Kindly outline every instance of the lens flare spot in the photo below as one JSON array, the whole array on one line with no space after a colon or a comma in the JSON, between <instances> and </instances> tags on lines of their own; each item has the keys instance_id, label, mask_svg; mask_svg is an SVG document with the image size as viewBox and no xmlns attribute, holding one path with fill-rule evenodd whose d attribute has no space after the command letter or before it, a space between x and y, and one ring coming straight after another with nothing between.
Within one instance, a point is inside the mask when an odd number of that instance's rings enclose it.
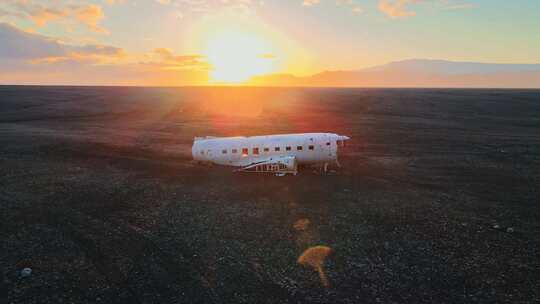
<instances>
[{"instance_id":1,"label":"lens flare spot","mask_svg":"<svg viewBox=\"0 0 540 304\"><path fill-rule=\"evenodd\" d=\"M329 287L329 283L328 279L324 270L324 264L329 255L333 253L333 249L329 247L325 246L314 246L304 251L302 255L298 259L298 263L306 267L312 268L318 272L321 282L324 287Z\"/></svg>"}]
</instances>

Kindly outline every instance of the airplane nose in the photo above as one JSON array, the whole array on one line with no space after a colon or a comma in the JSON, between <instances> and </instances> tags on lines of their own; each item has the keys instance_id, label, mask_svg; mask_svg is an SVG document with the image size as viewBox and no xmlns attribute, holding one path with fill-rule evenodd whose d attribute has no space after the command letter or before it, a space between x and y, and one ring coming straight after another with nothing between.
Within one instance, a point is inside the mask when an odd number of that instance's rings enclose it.
<instances>
[{"instance_id":1,"label":"airplane nose","mask_svg":"<svg viewBox=\"0 0 540 304\"><path fill-rule=\"evenodd\" d=\"M345 145L345 141L349 140L350 138L351 137L341 135L337 135L337 141L336 141L339 146L344 147Z\"/></svg>"}]
</instances>

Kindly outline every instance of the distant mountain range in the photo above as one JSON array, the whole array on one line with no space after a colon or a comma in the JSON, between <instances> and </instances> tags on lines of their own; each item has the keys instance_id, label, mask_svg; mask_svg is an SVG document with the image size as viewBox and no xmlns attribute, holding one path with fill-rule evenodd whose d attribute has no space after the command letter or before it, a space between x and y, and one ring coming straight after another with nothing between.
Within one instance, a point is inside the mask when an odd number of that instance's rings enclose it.
<instances>
[{"instance_id":1,"label":"distant mountain range","mask_svg":"<svg viewBox=\"0 0 540 304\"><path fill-rule=\"evenodd\" d=\"M305 77L298 77L287 74L277 74L253 77L249 83L255 85L286 86L314 86L345 87L423 87L508 88L540 88L540 64L501 64L436 60L413 59L393 62L387 64L359 70L345 71L327 71Z\"/></svg>"}]
</instances>

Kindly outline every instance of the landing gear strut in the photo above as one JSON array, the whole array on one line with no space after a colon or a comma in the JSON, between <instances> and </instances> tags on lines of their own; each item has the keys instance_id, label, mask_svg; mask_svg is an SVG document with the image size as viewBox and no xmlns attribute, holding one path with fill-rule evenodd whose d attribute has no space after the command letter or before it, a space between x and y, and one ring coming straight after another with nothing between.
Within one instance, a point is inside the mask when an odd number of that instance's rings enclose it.
<instances>
[{"instance_id":1,"label":"landing gear strut","mask_svg":"<svg viewBox=\"0 0 540 304\"><path fill-rule=\"evenodd\" d=\"M318 168L319 174L322 175L327 175L328 171L328 163L323 163L325 164L320 164Z\"/></svg>"}]
</instances>

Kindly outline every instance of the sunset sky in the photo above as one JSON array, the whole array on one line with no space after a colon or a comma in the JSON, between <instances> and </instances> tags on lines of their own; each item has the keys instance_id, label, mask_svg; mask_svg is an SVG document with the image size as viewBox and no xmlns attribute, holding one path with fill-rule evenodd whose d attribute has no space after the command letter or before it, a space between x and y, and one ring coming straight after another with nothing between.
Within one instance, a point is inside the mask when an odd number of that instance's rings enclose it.
<instances>
[{"instance_id":1,"label":"sunset sky","mask_svg":"<svg viewBox=\"0 0 540 304\"><path fill-rule=\"evenodd\" d=\"M0 5L0 84L89 84L134 85L199 85L221 83L241 83L260 74L289 74L304 76L327 70L353 70L405 59L417 58L498 63L540 63L540 0L243 0L1 0Z\"/></svg>"}]
</instances>

